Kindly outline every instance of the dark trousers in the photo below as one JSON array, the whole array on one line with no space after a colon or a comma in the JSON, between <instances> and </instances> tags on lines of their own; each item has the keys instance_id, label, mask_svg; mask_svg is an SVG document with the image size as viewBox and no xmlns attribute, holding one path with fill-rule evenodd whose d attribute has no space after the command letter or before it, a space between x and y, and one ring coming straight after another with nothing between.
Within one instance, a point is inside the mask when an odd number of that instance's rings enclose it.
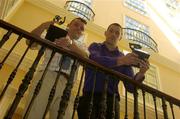
<instances>
[{"instance_id":1,"label":"dark trousers","mask_svg":"<svg viewBox=\"0 0 180 119\"><path fill-rule=\"evenodd\" d=\"M90 103L90 99L91 99L90 95L82 95L84 96L80 97L79 103L77 111L78 111L78 119L88 119L88 114ZM95 94L94 97L93 103L93 107L91 115L91 118L89 119L98 119L98 117L100 113L100 106L101 108L100 104L102 100L101 97L101 95L99 95ZM113 96L107 96L107 106L106 115L106 119L112 119L113 105ZM119 112L120 114L120 110L119 101L117 97L115 100L115 119L119 119L120 117Z\"/></svg>"}]
</instances>

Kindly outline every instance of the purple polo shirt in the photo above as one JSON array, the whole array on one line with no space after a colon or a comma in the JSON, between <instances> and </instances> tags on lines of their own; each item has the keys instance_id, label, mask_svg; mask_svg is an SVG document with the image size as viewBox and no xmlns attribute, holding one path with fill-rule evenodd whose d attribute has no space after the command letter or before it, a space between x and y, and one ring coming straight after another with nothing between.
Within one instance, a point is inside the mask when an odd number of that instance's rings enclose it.
<instances>
[{"instance_id":1,"label":"purple polo shirt","mask_svg":"<svg viewBox=\"0 0 180 119\"><path fill-rule=\"evenodd\" d=\"M124 55L123 53L118 50L118 48L117 47L114 51L110 51L105 45L106 44L100 43L92 43L89 47L90 56L88 57L92 60L106 67L119 72L126 75L130 77L134 77L134 74L132 68L129 66L116 66L117 58ZM87 93L92 91L93 86L93 82L94 74L95 71L89 68L87 68L86 71L85 80L84 84L83 93ZM95 93L102 93L104 84L104 79L105 79L107 75L104 74L98 71L97 70L96 76L96 80ZM114 77L109 77L108 86L108 94L113 94L114 92L119 96L118 86L119 82L120 81L113 78ZM129 85L125 87L129 89L127 90L131 92L133 91L133 86L131 85Z\"/></svg>"}]
</instances>

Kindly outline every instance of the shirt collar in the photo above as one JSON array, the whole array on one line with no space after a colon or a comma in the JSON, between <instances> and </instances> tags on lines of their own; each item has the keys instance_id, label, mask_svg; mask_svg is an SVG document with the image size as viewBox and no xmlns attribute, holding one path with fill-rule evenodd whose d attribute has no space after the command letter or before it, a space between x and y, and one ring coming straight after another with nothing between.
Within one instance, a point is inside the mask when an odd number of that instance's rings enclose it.
<instances>
[{"instance_id":1,"label":"shirt collar","mask_svg":"<svg viewBox=\"0 0 180 119\"><path fill-rule=\"evenodd\" d=\"M114 50L110 51L107 47L103 41L102 46L102 47L110 52L115 53L119 52L118 53L120 52L117 46Z\"/></svg>"}]
</instances>

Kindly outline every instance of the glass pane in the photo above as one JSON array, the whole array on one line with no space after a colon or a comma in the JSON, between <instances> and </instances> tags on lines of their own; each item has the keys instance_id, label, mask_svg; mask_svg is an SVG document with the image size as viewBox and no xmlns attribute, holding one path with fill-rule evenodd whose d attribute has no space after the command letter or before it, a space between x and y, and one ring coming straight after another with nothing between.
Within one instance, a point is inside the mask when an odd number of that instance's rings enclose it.
<instances>
[{"instance_id":1,"label":"glass pane","mask_svg":"<svg viewBox=\"0 0 180 119\"><path fill-rule=\"evenodd\" d=\"M143 0L125 0L125 5L130 8L140 13L146 15L144 14L148 14L147 13L145 5L145 1Z\"/></svg>"}]
</instances>

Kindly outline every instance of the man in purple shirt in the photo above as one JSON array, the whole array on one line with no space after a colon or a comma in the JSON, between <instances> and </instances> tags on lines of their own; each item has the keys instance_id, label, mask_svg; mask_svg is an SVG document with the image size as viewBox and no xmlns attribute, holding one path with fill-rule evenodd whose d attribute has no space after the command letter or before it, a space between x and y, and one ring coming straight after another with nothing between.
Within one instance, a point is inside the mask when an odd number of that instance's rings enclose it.
<instances>
[{"instance_id":1,"label":"man in purple shirt","mask_svg":"<svg viewBox=\"0 0 180 119\"><path fill-rule=\"evenodd\" d=\"M135 80L141 83L144 79L144 75L146 71L147 71L149 67L149 63L139 59L137 54L131 53L125 55L121 52L119 51L117 46L118 42L122 37L122 28L118 23L114 23L110 25L109 26L105 32L105 34L106 40L102 43L92 43L89 47L89 51L90 53L89 58L94 61L102 65L119 72L133 78ZM90 105L91 94L93 89L93 85L94 75L95 71L87 67L83 91L83 95L80 99L80 100L78 108L78 115L79 119L87 119L89 105ZM114 78L110 76L108 81L107 98L107 104L106 119L110 119L112 118L113 102L113 96L114 92L116 94L115 101L115 119L119 119L119 112L120 112L119 108L119 104L120 98L118 88L119 80ZM91 119L98 119L99 117L100 112L99 111L100 107L100 103L102 99L103 85L105 80L107 76L103 73L98 71L97 73L96 71L96 83L94 91L93 108L92 107ZM138 73L134 75L131 65L139 65L139 71ZM133 85L128 84L126 87L128 91L133 92Z\"/></svg>"}]
</instances>

